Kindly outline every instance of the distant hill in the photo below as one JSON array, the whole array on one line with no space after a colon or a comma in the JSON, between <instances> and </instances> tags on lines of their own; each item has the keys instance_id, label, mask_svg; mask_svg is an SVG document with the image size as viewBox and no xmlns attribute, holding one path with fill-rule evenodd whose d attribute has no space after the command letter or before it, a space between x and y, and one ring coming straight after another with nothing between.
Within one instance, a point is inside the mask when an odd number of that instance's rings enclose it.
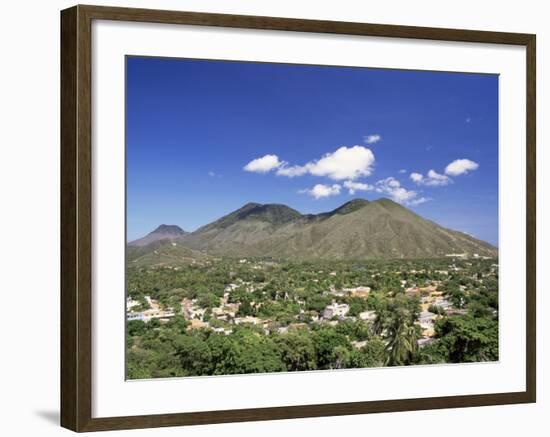
<instances>
[{"instance_id":1,"label":"distant hill","mask_svg":"<svg viewBox=\"0 0 550 437\"><path fill-rule=\"evenodd\" d=\"M162 224L153 231L141 238L128 243L129 246L135 246L139 247L146 246L156 241L165 240L172 241L188 233L183 230L183 229L176 225L168 225Z\"/></svg>"},{"instance_id":2,"label":"distant hill","mask_svg":"<svg viewBox=\"0 0 550 437\"><path fill-rule=\"evenodd\" d=\"M187 247L179 242L164 239L155 241L145 246L127 246L126 257L128 264L139 267L146 266L173 266L191 264L205 260L208 258L203 252L194 250Z\"/></svg>"},{"instance_id":3,"label":"distant hill","mask_svg":"<svg viewBox=\"0 0 550 437\"><path fill-rule=\"evenodd\" d=\"M357 199L346 203L330 212L304 215L286 205L251 203L193 232L176 237L173 241L197 253L219 256L246 257L268 257L298 259L344 259L435 258L457 253L476 254L483 256L498 256L498 251L494 246L463 233L444 228L431 221L424 219L408 209L388 199L371 200Z\"/></svg>"}]
</instances>

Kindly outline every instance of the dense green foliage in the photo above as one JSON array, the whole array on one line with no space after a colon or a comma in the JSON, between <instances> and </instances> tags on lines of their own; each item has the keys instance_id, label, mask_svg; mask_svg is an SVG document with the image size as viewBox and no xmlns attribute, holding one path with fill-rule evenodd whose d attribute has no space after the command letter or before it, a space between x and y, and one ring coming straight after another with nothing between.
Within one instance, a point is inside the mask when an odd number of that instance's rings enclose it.
<instances>
[{"instance_id":1,"label":"dense green foliage","mask_svg":"<svg viewBox=\"0 0 550 437\"><path fill-rule=\"evenodd\" d=\"M336 369L439 363L454 363L498 360L498 271L493 260L431 260L286 262L275 260L237 260L225 258L171 268L127 268L127 284L129 296L140 302L139 311L147 306L146 295L158 301L162 307L169 307L181 314L183 299L190 299L206 311L203 321L209 325L191 329L190 321L178 314L164 323L155 318L147 322L132 320L127 323L127 372L130 379L201 375L212 375ZM421 293L406 293L408 287L434 286L453 304L451 311L433 305L428 309L438 317L434 327L435 335L430 343L420 348L418 341L422 336L422 330L418 322L421 311ZM240 304L235 317L254 316L261 324L235 324L232 320L216 318L213 311L225 298L227 302ZM350 305L346 316L323 320L319 318L326 307L332 302ZM371 287L368 298L348 295L337 291L355 287ZM364 320L358 316L366 311L375 313L374 320ZM213 328L227 329L225 333L217 332ZM231 292L224 291L231 284Z\"/></svg>"}]
</instances>

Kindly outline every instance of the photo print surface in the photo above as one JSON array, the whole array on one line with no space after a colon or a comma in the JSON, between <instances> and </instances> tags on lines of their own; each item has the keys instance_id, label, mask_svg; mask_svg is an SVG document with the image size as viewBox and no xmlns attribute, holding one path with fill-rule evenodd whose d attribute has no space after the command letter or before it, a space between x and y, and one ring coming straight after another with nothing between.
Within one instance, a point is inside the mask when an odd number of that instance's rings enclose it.
<instances>
[{"instance_id":1,"label":"photo print surface","mask_svg":"<svg viewBox=\"0 0 550 437\"><path fill-rule=\"evenodd\" d=\"M333 371L341 369L498 361L498 349L498 75L130 56L126 57L126 378L133 379L305 371Z\"/></svg>"}]
</instances>

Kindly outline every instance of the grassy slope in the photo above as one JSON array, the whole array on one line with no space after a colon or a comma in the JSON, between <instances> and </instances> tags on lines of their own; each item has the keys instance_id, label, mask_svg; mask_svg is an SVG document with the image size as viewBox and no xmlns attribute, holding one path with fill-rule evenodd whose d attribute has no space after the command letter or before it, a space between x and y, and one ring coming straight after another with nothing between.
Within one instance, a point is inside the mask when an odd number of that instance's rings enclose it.
<instances>
[{"instance_id":1,"label":"grassy slope","mask_svg":"<svg viewBox=\"0 0 550 437\"><path fill-rule=\"evenodd\" d=\"M295 211L279 205L273 211L264 205L250 204L231 214L180 239L181 243L195 249L217 255L238 256L264 256L298 258L410 258L439 257L451 253L465 253L494 256L498 253L495 247L462 233L446 229L424 219L398 204L387 199L382 199L373 202L357 201L339 208L332 212L313 216L301 216Z\"/></svg>"}]
</instances>

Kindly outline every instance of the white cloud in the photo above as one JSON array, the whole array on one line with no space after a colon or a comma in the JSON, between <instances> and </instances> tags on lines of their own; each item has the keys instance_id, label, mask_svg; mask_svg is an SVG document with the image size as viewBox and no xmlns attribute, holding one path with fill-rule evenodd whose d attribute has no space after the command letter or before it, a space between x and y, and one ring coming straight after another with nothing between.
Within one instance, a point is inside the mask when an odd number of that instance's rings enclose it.
<instances>
[{"instance_id":1,"label":"white cloud","mask_svg":"<svg viewBox=\"0 0 550 437\"><path fill-rule=\"evenodd\" d=\"M452 176L458 176L463 174L467 174L470 171L476 170L479 166L479 164L475 162L468 159L457 159L447 165L445 169L445 173Z\"/></svg>"},{"instance_id":2,"label":"white cloud","mask_svg":"<svg viewBox=\"0 0 550 437\"><path fill-rule=\"evenodd\" d=\"M405 203L411 200L417 196L417 191L407 190L401 186L399 181L392 177L388 177L388 178L380 180L376 184L376 191L380 193L388 194L394 201L401 203Z\"/></svg>"},{"instance_id":3,"label":"white cloud","mask_svg":"<svg viewBox=\"0 0 550 437\"><path fill-rule=\"evenodd\" d=\"M342 180L346 179L353 180L363 176L368 176L372 173L372 169L375 159L374 155L370 149L357 145L352 147L348 147L344 146L331 153L328 153L318 160L309 162L302 166L297 165L293 166L289 166L284 162L279 162L279 168L276 175L291 177L300 176L308 173L315 176L323 176L335 180Z\"/></svg>"},{"instance_id":4,"label":"white cloud","mask_svg":"<svg viewBox=\"0 0 550 437\"><path fill-rule=\"evenodd\" d=\"M423 175L419 173L415 172L414 172L410 174L410 179L414 182L418 184L420 184L421 183L423 179Z\"/></svg>"},{"instance_id":5,"label":"white cloud","mask_svg":"<svg viewBox=\"0 0 550 437\"><path fill-rule=\"evenodd\" d=\"M418 185L433 186L431 187L440 186L445 186L452 183L452 179L445 175L437 173L435 170L431 169L428 173L426 177L425 177L420 173L415 172L411 173L409 177L412 181Z\"/></svg>"},{"instance_id":6,"label":"white cloud","mask_svg":"<svg viewBox=\"0 0 550 437\"><path fill-rule=\"evenodd\" d=\"M374 155L370 149L357 145L349 148L345 147L341 147L334 152L326 154L319 160L311 165L309 171L312 175L321 176L326 176L335 180L349 179L353 180L361 176L369 176L372 172L372 167L375 160Z\"/></svg>"},{"instance_id":7,"label":"white cloud","mask_svg":"<svg viewBox=\"0 0 550 437\"><path fill-rule=\"evenodd\" d=\"M259 173L266 173L279 167L283 165L284 163L280 161L277 155L268 155L255 159L251 161L243 168L245 171Z\"/></svg>"},{"instance_id":8,"label":"white cloud","mask_svg":"<svg viewBox=\"0 0 550 437\"><path fill-rule=\"evenodd\" d=\"M435 170L431 169L428 173L426 179L424 179L424 184L430 186L443 186L447 185L453 181L447 176L442 174L437 173Z\"/></svg>"},{"instance_id":9,"label":"white cloud","mask_svg":"<svg viewBox=\"0 0 550 437\"><path fill-rule=\"evenodd\" d=\"M376 183L376 191L387 195L396 202L409 206L415 206L428 201L432 199L423 197L417 198L418 192L411 190L407 190L406 188L402 187L399 181L393 177L388 177L388 178L380 180Z\"/></svg>"},{"instance_id":10,"label":"white cloud","mask_svg":"<svg viewBox=\"0 0 550 437\"><path fill-rule=\"evenodd\" d=\"M370 134L372 135L368 135L364 136L364 142L367 144L373 144L378 142L382 139L381 135L377 134Z\"/></svg>"},{"instance_id":11,"label":"white cloud","mask_svg":"<svg viewBox=\"0 0 550 437\"><path fill-rule=\"evenodd\" d=\"M213 177L217 176L216 175L214 171L208 171L208 176Z\"/></svg>"},{"instance_id":12,"label":"white cloud","mask_svg":"<svg viewBox=\"0 0 550 437\"><path fill-rule=\"evenodd\" d=\"M401 169L397 172L400 174L404 174L407 173L407 170L405 169Z\"/></svg>"},{"instance_id":13,"label":"white cloud","mask_svg":"<svg viewBox=\"0 0 550 437\"><path fill-rule=\"evenodd\" d=\"M354 195L356 191L370 191L375 189L374 185L370 185L365 183L354 182L349 180L343 183L343 186L348 189L350 195Z\"/></svg>"},{"instance_id":14,"label":"white cloud","mask_svg":"<svg viewBox=\"0 0 550 437\"><path fill-rule=\"evenodd\" d=\"M300 190L300 193L305 193L310 195L316 199L319 199L336 195L340 194L341 189L341 185L337 184L330 185L318 184L311 189Z\"/></svg>"},{"instance_id":15,"label":"white cloud","mask_svg":"<svg viewBox=\"0 0 550 437\"><path fill-rule=\"evenodd\" d=\"M408 205L411 206L416 206L432 200L431 198L425 197L420 197L420 198L409 201Z\"/></svg>"},{"instance_id":16,"label":"white cloud","mask_svg":"<svg viewBox=\"0 0 550 437\"><path fill-rule=\"evenodd\" d=\"M296 176L301 176L305 174L310 170L307 166L308 165L302 166L288 166L284 164L277 170L277 175L284 176L292 178Z\"/></svg>"}]
</instances>

